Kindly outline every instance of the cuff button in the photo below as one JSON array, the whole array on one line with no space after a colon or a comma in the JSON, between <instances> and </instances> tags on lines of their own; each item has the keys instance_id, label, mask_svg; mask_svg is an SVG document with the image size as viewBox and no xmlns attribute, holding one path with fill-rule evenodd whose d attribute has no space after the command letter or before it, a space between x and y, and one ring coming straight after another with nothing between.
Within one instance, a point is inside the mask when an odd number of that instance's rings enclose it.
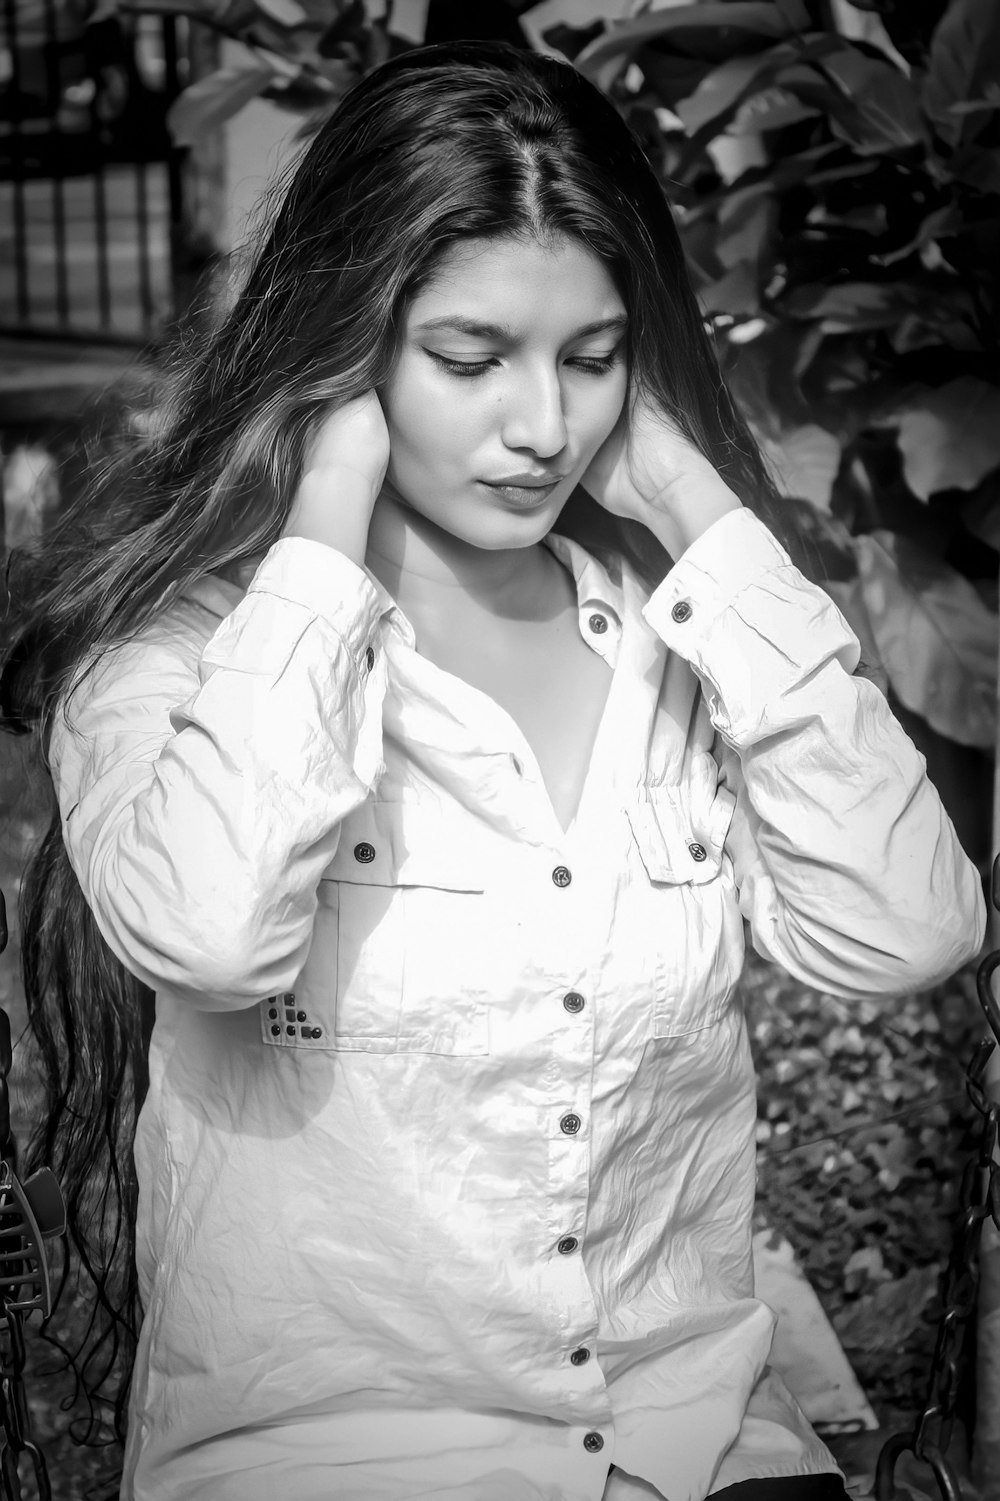
<instances>
[{"instance_id":1,"label":"cuff button","mask_svg":"<svg viewBox=\"0 0 1000 1501\"><path fill-rule=\"evenodd\" d=\"M688 601L684 600L680 600L672 606L671 615L673 620L678 623L684 623L690 618L693 612L692 607Z\"/></svg>"}]
</instances>

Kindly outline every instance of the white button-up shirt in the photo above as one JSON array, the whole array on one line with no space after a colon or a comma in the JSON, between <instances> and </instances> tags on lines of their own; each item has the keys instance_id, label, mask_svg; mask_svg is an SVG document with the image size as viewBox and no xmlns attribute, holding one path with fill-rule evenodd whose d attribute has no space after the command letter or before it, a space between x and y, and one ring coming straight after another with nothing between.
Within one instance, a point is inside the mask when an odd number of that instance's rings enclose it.
<instances>
[{"instance_id":1,"label":"white button-up shirt","mask_svg":"<svg viewBox=\"0 0 1000 1501\"><path fill-rule=\"evenodd\" d=\"M981 888L914 750L873 683L856 676L858 643L832 601L801 576L765 527L744 509L723 517L692 545L653 594L556 536L547 543L576 579L581 635L615 670L577 816L563 832L525 737L493 700L419 656L410 624L370 575L322 544L287 538L271 549L246 591L207 579L136 641L110 652L73 695L51 755L72 863L109 945L157 995L149 1079L135 1150L140 1184L138 1256L145 1316L134 1378L124 1496L141 1501L405 1501L592 1501L627 1493L631 1474L673 1501L693 1501L738 1480L836 1469L767 1364L774 1317L753 1295L750 1231L754 1183L755 1081L736 990L747 922L757 949L807 983L843 997L891 995L945 978L979 949L985 914Z\"/></svg>"}]
</instances>

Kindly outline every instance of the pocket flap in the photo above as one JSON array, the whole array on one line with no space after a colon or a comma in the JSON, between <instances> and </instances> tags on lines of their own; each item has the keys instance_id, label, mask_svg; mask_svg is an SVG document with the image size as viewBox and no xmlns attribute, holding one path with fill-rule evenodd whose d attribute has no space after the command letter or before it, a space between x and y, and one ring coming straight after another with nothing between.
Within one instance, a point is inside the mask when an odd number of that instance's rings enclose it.
<instances>
[{"instance_id":1,"label":"pocket flap","mask_svg":"<svg viewBox=\"0 0 1000 1501\"><path fill-rule=\"evenodd\" d=\"M485 887L487 862L481 844L468 822L434 809L420 808L402 803L367 802L344 819L336 854L324 872L322 879L354 884L386 886L427 886L448 890L481 892Z\"/></svg>"},{"instance_id":2,"label":"pocket flap","mask_svg":"<svg viewBox=\"0 0 1000 1501\"><path fill-rule=\"evenodd\" d=\"M701 811L690 806L690 791L679 787L649 786L639 788L628 814L634 837L650 880L672 884L703 884L715 878L720 872L725 839L730 825L735 799L728 789L719 785L709 806Z\"/></svg>"}]
</instances>

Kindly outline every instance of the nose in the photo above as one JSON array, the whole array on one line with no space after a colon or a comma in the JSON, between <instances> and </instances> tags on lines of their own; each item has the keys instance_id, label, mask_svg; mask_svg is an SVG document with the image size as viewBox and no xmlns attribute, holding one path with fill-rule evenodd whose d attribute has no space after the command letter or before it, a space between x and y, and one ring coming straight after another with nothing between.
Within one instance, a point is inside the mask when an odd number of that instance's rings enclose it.
<instances>
[{"instance_id":1,"label":"nose","mask_svg":"<svg viewBox=\"0 0 1000 1501\"><path fill-rule=\"evenodd\" d=\"M557 368L548 367L512 372L511 386L506 399L502 435L506 448L527 450L541 458L552 458L564 449L569 439L562 386Z\"/></svg>"}]
</instances>

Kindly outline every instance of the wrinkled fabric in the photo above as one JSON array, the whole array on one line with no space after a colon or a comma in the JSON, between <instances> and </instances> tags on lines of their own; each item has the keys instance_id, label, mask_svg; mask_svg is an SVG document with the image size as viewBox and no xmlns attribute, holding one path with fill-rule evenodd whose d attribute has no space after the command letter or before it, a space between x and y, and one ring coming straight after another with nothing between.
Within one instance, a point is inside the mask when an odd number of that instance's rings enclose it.
<instances>
[{"instance_id":1,"label":"wrinkled fabric","mask_svg":"<svg viewBox=\"0 0 1000 1501\"><path fill-rule=\"evenodd\" d=\"M285 538L270 550L246 590L207 578L136 641L109 652L76 688L50 751L71 860L108 945L157 994L148 1091L135 1148L140 1187L138 1262L145 1315L135 1374L123 1496L140 1501L410 1501L585 1501L653 1495L689 1501L741 1480L837 1469L768 1364L774 1315L754 1297L751 1261L755 1095L746 1028L735 995L747 924L757 949L805 982L846 998L891 995L942 980L978 951L986 915L979 882L911 745L874 684L854 675L859 645L830 598L804 579L760 521L738 510L704 532L653 592L559 536L548 543L576 580L581 635L614 671L577 817L562 831L528 743L498 704L418 654L411 625L372 576L322 544Z\"/></svg>"}]
</instances>

